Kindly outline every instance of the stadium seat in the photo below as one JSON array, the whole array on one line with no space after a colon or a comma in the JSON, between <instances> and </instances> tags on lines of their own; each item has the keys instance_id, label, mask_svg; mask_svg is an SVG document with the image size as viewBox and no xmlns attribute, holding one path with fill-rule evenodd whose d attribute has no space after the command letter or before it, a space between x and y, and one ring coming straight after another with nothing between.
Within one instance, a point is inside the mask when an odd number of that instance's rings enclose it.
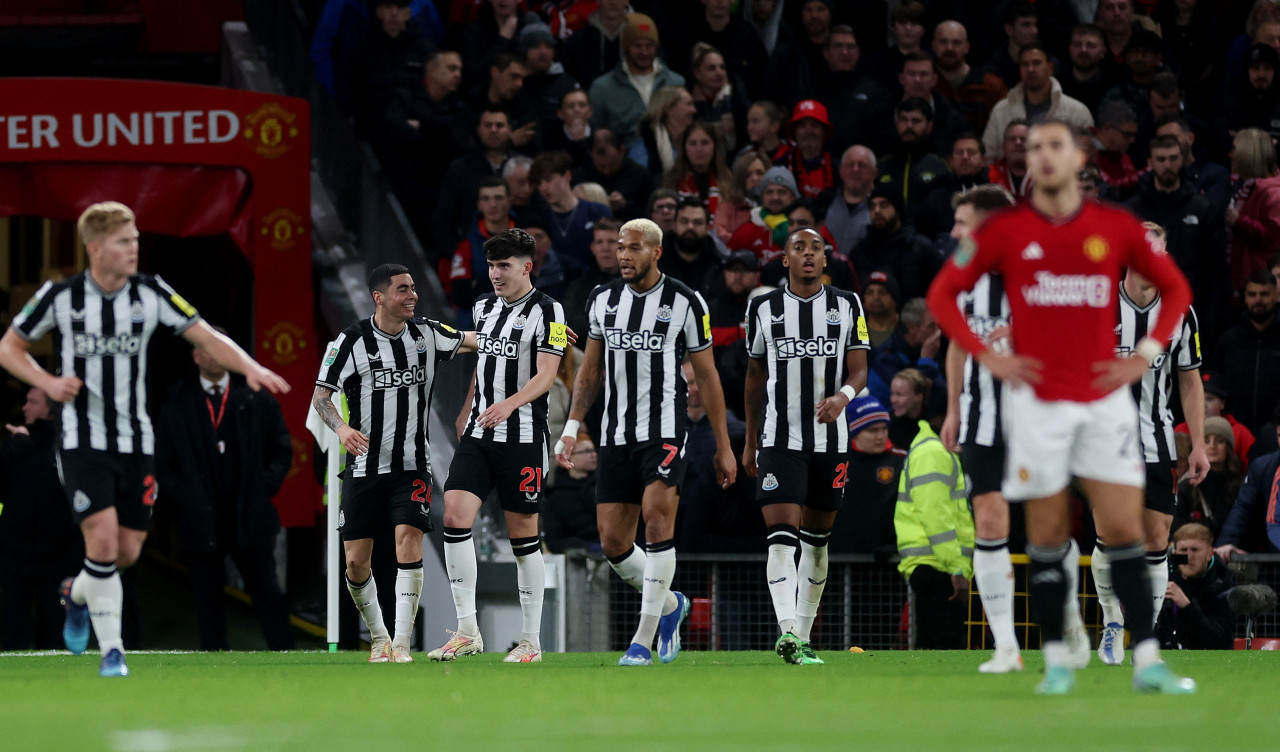
<instances>
[{"instance_id":1,"label":"stadium seat","mask_svg":"<svg viewBox=\"0 0 1280 752\"><path fill-rule=\"evenodd\" d=\"M1266 638L1254 637L1252 641L1252 649L1257 650L1280 650L1280 638ZM1235 638L1234 643L1234 649L1239 650L1244 650L1246 642L1245 638Z\"/></svg>"},{"instance_id":2,"label":"stadium seat","mask_svg":"<svg viewBox=\"0 0 1280 752\"><path fill-rule=\"evenodd\" d=\"M713 648L712 617L713 602L711 598L695 597L691 599L691 609L687 622L688 635L684 640L687 647L708 650Z\"/></svg>"}]
</instances>

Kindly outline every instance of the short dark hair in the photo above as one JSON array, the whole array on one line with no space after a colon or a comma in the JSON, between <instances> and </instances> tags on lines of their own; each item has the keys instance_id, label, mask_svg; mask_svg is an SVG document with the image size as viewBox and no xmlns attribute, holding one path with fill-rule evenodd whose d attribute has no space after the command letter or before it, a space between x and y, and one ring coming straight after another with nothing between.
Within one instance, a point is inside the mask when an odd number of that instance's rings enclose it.
<instances>
[{"instance_id":1,"label":"short dark hair","mask_svg":"<svg viewBox=\"0 0 1280 752\"><path fill-rule=\"evenodd\" d=\"M695 208L704 212L707 216L708 222L711 218L708 207L699 198L693 197L687 197L680 200L677 205L676 210L677 215L682 211L686 209Z\"/></svg>"},{"instance_id":2,"label":"short dark hair","mask_svg":"<svg viewBox=\"0 0 1280 752\"><path fill-rule=\"evenodd\" d=\"M1030 17L1035 18L1037 15L1035 7L1032 3L1025 0L1018 0L1008 4L1005 8L1001 15L1001 20L1004 25L1015 25L1018 19Z\"/></svg>"},{"instance_id":3,"label":"short dark hair","mask_svg":"<svg viewBox=\"0 0 1280 752\"><path fill-rule=\"evenodd\" d=\"M616 130L605 128L592 130L591 141L593 148L599 141L603 141L617 150L623 150L625 146L625 142Z\"/></svg>"},{"instance_id":4,"label":"short dark hair","mask_svg":"<svg viewBox=\"0 0 1280 752\"><path fill-rule=\"evenodd\" d=\"M590 97L588 91L580 85L575 85L574 87L566 90L560 95L558 102L558 108L562 108L564 105L565 99L568 95L576 93L582 93L588 97L588 102L590 102Z\"/></svg>"},{"instance_id":5,"label":"short dark hair","mask_svg":"<svg viewBox=\"0 0 1280 752\"><path fill-rule=\"evenodd\" d=\"M1166 70L1162 70L1155 73L1152 77L1150 85L1150 91L1164 97L1168 97L1181 93L1181 88L1177 75L1170 71Z\"/></svg>"},{"instance_id":6,"label":"short dark hair","mask_svg":"<svg viewBox=\"0 0 1280 752\"><path fill-rule=\"evenodd\" d=\"M1157 136L1152 139L1149 145L1149 149L1152 150L1159 148L1169 148L1181 150L1181 145L1176 137L1166 135L1164 136Z\"/></svg>"},{"instance_id":7,"label":"short dark hair","mask_svg":"<svg viewBox=\"0 0 1280 752\"><path fill-rule=\"evenodd\" d=\"M1276 284L1276 278L1268 268L1264 268L1255 270L1249 274L1246 280L1246 284L1254 284L1274 287Z\"/></svg>"},{"instance_id":8,"label":"short dark hair","mask_svg":"<svg viewBox=\"0 0 1280 752\"><path fill-rule=\"evenodd\" d=\"M525 65L525 59L517 56L513 54L504 52L495 55L491 61L491 67L497 69L500 73L505 71L513 64L517 63L523 66Z\"/></svg>"},{"instance_id":9,"label":"short dark hair","mask_svg":"<svg viewBox=\"0 0 1280 752\"><path fill-rule=\"evenodd\" d=\"M409 273L409 269L403 265L391 263L386 263L375 267L369 274L367 279L368 287L371 293L376 291L383 292L389 287L392 277Z\"/></svg>"},{"instance_id":10,"label":"short dark hair","mask_svg":"<svg viewBox=\"0 0 1280 752\"><path fill-rule=\"evenodd\" d=\"M930 62L936 73L937 69L936 62L932 56L920 50L917 50L903 55L903 69L905 70L906 63L911 62L920 62L925 61Z\"/></svg>"},{"instance_id":11,"label":"short dark hair","mask_svg":"<svg viewBox=\"0 0 1280 752\"><path fill-rule=\"evenodd\" d=\"M502 187L509 197L510 191L509 186L505 179L497 175L490 175L484 177L477 186L476 195L478 200L481 189L490 188Z\"/></svg>"},{"instance_id":12,"label":"short dark hair","mask_svg":"<svg viewBox=\"0 0 1280 752\"><path fill-rule=\"evenodd\" d=\"M1006 125L1002 133L1002 137L1008 133L1011 128L1018 126L1031 127L1029 121L1023 118L1015 118Z\"/></svg>"},{"instance_id":13,"label":"short dark hair","mask_svg":"<svg viewBox=\"0 0 1280 752\"><path fill-rule=\"evenodd\" d=\"M980 135L976 131L966 130L956 135L952 141L952 151L956 142L963 140L971 140L977 143L980 154L985 157L986 153L985 145Z\"/></svg>"},{"instance_id":14,"label":"short dark hair","mask_svg":"<svg viewBox=\"0 0 1280 752\"><path fill-rule=\"evenodd\" d=\"M838 34L850 36L854 37L855 41L857 40L857 35L852 26L845 24L838 24L831 27L827 44L828 47L832 43L830 38Z\"/></svg>"},{"instance_id":15,"label":"short dark hair","mask_svg":"<svg viewBox=\"0 0 1280 752\"><path fill-rule=\"evenodd\" d=\"M497 261L515 257L522 257L533 258L536 252L536 243L531 235L523 229L511 228L498 233L486 240L483 245L486 260Z\"/></svg>"},{"instance_id":16,"label":"short dark hair","mask_svg":"<svg viewBox=\"0 0 1280 752\"><path fill-rule=\"evenodd\" d=\"M1172 123L1177 124L1181 131L1188 133L1192 133L1189 123L1183 115L1179 113L1167 113L1158 117L1155 121L1154 126L1156 130L1165 125Z\"/></svg>"},{"instance_id":17,"label":"short dark hair","mask_svg":"<svg viewBox=\"0 0 1280 752\"><path fill-rule=\"evenodd\" d=\"M1125 123L1136 123L1138 119L1135 109L1127 103L1119 100L1113 100L1104 103L1100 106L1096 120L1097 127L1102 128L1108 127L1115 128Z\"/></svg>"},{"instance_id":18,"label":"short dark hair","mask_svg":"<svg viewBox=\"0 0 1280 752\"><path fill-rule=\"evenodd\" d=\"M953 209L965 205L972 206L975 211L984 212L991 212L1009 208L1015 204L1015 200L1011 194L1001 186L993 184L982 184L974 187L966 191L956 194L952 201Z\"/></svg>"},{"instance_id":19,"label":"short dark hair","mask_svg":"<svg viewBox=\"0 0 1280 752\"><path fill-rule=\"evenodd\" d=\"M594 236L594 232L598 230L610 232L618 232L622 225L622 221L612 217L603 217L596 220L591 227Z\"/></svg>"},{"instance_id":20,"label":"short dark hair","mask_svg":"<svg viewBox=\"0 0 1280 752\"><path fill-rule=\"evenodd\" d=\"M496 103L488 102L481 110L476 120L477 128L485 114L500 114L505 117L509 126L511 122L510 113L502 106Z\"/></svg>"},{"instance_id":21,"label":"short dark hair","mask_svg":"<svg viewBox=\"0 0 1280 752\"><path fill-rule=\"evenodd\" d=\"M924 99L919 97L908 97L899 102L894 111L895 116L902 113L911 112L921 112L924 116L926 120L931 121L934 119L934 112L930 103Z\"/></svg>"},{"instance_id":22,"label":"short dark hair","mask_svg":"<svg viewBox=\"0 0 1280 752\"><path fill-rule=\"evenodd\" d=\"M1030 42L1022 47L1019 51L1017 57L1017 62L1020 63L1024 54L1030 51L1039 51L1043 53L1047 61L1051 63L1053 59L1048 50L1047 46L1041 41L1037 39Z\"/></svg>"},{"instance_id":23,"label":"short dark hair","mask_svg":"<svg viewBox=\"0 0 1280 752\"><path fill-rule=\"evenodd\" d=\"M536 156L530 168L529 179L534 189L543 181L554 175L561 175L572 171L573 163L572 157L563 151L543 151Z\"/></svg>"},{"instance_id":24,"label":"short dark hair","mask_svg":"<svg viewBox=\"0 0 1280 752\"><path fill-rule=\"evenodd\" d=\"M1107 40L1106 31L1096 24L1078 24L1071 30L1071 36L1093 36L1097 38L1105 44Z\"/></svg>"},{"instance_id":25,"label":"short dark hair","mask_svg":"<svg viewBox=\"0 0 1280 752\"><path fill-rule=\"evenodd\" d=\"M923 25L927 15L927 11L923 4L917 0L906 0L891 12L891 23L915 23Z\"/></svg>"},{"instance_id":26,"label":"short dark hair","mask_svg":"<svg viewBox=\"0 0 1280 752\"><path fill-rule=\"evenodd\" d=\"M806 209L814 216L815 222L820 224L824 222L826 213L826 208L821 206L811 198L801 196L785 209L784 213L788 216L797 209Z\"/></svg>"},{"instance_id":27,"label":"short dark hair","mask_svg":"<svg viewBox=\"0 0 1280 752\"><path fill-rule=\"evenodd\" d=\"M665 188L656 188L649 196L646 202L646 216L652 215L654 206L659 200L670 199L674 200L678 203L680 199L678 193L671 189Z\"/></svg>"}]
</instances>

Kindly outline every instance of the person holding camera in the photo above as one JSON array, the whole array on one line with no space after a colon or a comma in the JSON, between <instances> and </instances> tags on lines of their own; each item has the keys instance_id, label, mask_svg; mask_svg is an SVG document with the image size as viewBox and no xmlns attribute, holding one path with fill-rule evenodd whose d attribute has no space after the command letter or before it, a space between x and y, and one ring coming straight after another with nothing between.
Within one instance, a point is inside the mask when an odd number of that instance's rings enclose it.
<instances>
[{"instance_id":1,"label":"person holding camera","mask_svg":"<svg viewBox=\"0 0 1280 752\"><path fill-rule=\"evenodd\" d=\"M1233 647L1236 616L1227 599L1227 593L1235 584L1234 576L1213 551L1213 536L1209 528L1199 523L1187 523L1177 529L1173 536L1174 543L1173 566L1157 628L1162 647L1181 649L1229 649Z\"/></svg>"}]
</instances>

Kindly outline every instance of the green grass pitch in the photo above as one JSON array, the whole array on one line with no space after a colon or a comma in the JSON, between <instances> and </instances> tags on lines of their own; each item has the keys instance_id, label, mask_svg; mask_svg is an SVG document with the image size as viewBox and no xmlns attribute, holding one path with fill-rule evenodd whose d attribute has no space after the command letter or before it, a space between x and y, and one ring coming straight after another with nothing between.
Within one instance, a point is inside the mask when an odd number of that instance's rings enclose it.
<instances>
[{"instance_id":1,"label":"green grass pitch","mask_svg":"<svg viewBox=\"0 0 1280 752\"><path fill-rule=\"evenodd\" d=\"M541 665L505 665L497 653L437 665L418 653L415 665L370 665L357 653L136 654L129 657L130 678L99 679L96 655L0 655L0 749L153 752L177 750L530 750L751 750L865 749L872 750L1079 750L1274 749L1276 698L1280 697L1280 654L1260 651L1178 653L1169 657L1174 668L1199 680L1200 694L1190 697L1138 696L1129 687L1130 669L1093 664L1081 673L1073 696L1053 698L1032 695L1041 665L1040 653L1027 651L1025 673L987 677L975 671L987 652L824 652L825 666L787 666L771 653L684 652L675 663L644 668L617 668L618 653L549 655Z\"/></svg>"}]
</instances>

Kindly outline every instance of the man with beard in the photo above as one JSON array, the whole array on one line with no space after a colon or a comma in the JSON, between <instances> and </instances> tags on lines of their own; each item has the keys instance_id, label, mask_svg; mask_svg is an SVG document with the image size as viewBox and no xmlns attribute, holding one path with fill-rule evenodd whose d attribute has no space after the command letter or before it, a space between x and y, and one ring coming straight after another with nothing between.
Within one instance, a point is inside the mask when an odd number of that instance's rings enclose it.
<instances>
[{"instance_id":1,"label":"man with beard","mask_svg":"<svg viewBox=\"0 0 1280 752\"><path fill-rule=\"evenodd\" d=\"M692 289L705 295L710 289L715 273L719 270L720 260L710 230L710 222L706 207L701 201L695 198L685 198L677 207L676 220L675 253L659 258L659 269L665 274L682 282ZM664 245L669 241L664 238Z\"/></svg>"},{"instance_id":2,"label":"man with beard","mask_svg":"<svg viewBox=\"0 0 1280 752\"><path fill-rule=\"evenodd\" d=\"M573 172L573 183L592 182L600 184L609 196L609 207L616 217L625 220L641 216L645 201L654 187L654 178L647 170L628 158L626 145L615 131L601 128L592 132L589 138L589 162L578 166Z\"/></svg>"},{"instance_id":3,"label":"man with beard","mask_svg":"<svg viewBox=\"0 0 1280 752\"><path fill-rule=\"evenodd\" d=\"M1232 396L1233 413L1238 420L1256 434L1280 399L1280 380L1275 377L1280 371L1280 325L1277 321L1276 280L1269 270L1259 269L1249 275L1244 292L1246 311L1244 320L1224 333L1215 351L1212 370L1225 376L1227 390Z\"/></svg>"},{"instance_id":4,"label":"man with beard","mask_svg":"<svg viewBox=\"0 0 1280 752\"><path fill-rule=\"evenodd\" d=\"M1106 93L1116 83L1103 64L1106 56L1106 34L1100 27L1090 24L1083 24L1073 28L1068 52L1070 66L1064 66L1064 70L1059 72L1058 77L1064 93L1084 103L1091 111L1096 110Z\"/></svg>"},{"instance_id":5,"label":"man with beard","mask_svg":"<svg viewBox=\"0 0 1280 752\"><path fill-rule=\"evenodd\" d=\"M924 296L931 281L941 266L942 260L928 240L920 236L911 228L903 224L903 206L901 194L888 186L880 185L875 189L869 201L871 222L866 239L849 254L859 279L869 279L873 270L886 269L898 280L904 300Z\"/></svg>"},{"instance_id":6,"label":"man with beard","mask_svg":"<svg viewBox=\"0 0 1280 752\"><path fill-rule=\"evenodd\" d=\"M988 182L999 185L1007 190L1016 197L1022 198L1029 194L1031 181L1028 179L1026 143L1029 127L1026 121L1019 119L1009 123L1004 132L1002 142L1004 156L992 162L988 172Z\"/></svg>"},{"instance_id":7,"label":"man with beard","mask_svg":"<svg viewBox=\"0 0 1280 752\"><path fill-rule=\"evenodd\" d=\"M983 144L976 133L971 131L959 134L953 142L948 163L950 174L940 178L939 183L930 194L923 210L917 213L915 220L918 233L938 244L940 252L944 248L949 252L954 246L954 239L948 237L954 223L953 196L990 182Z\"/></svg>"},{"instance_id":8,"label":"man with beard","mask_svg":"<svg viewBox=\"0 0 1280 752\"><path fill-rule=\"evenodd\" d=\"M949 172L946 162L940 157L930 152L930 138L934 124L934 111L926 100L911 96L899 103L895 111L894 123L898 141L896 150L880 158L878 166L879 174L878 185L895 191L901 196L908 215L913 224L918 224L918 215L927 212L929 195Z\"/></svg>"},{"instance_id":9,"label":"man with beard","mask_svg":"<svg viewBox=\"0 0 1280 752\"><path fill-rule=\"evenodd\" d=\"M763 263L780 256L782 243L785 238L786 209L798 198L798 189L794 176L785 167L773 166L766 172L760 183L762 199L761 205L751 210L750 219L734 232L728 245L735 250L750 249Z\"/></svg>"},{"instance_id":10,"label":"man with beard","mask_svg":"<svg viewBox=\"0 0 1280 752\"><path fill-rule=\"evenodd\" d=\"M913 98L921 98L932 108L933 116L930 120L931 128L928 141L930 151L941 154L958 134L973 129L969 120L961 114L949 100L934 91L939 79L937 66L932 57L921 51L905 54L898 82L902 89L901 103Z\"/></svg>"},{"instance_id":11,"label":"man with beard","mask_svg":"<svg viewBox=\"0 0 1280 752\"><path fill-rule=\"evenodd\" d=\"M1007 95L1007 87L997 75L984 68L973 68L966 60L970 47L967 31L963 25L955 20L941 22L935 29L932 46L938 72L935 90L939 95L954 103L957 109L968 119L973 129L979 132L986 126L992 108Z\"/></svg>"}]
</instances>

